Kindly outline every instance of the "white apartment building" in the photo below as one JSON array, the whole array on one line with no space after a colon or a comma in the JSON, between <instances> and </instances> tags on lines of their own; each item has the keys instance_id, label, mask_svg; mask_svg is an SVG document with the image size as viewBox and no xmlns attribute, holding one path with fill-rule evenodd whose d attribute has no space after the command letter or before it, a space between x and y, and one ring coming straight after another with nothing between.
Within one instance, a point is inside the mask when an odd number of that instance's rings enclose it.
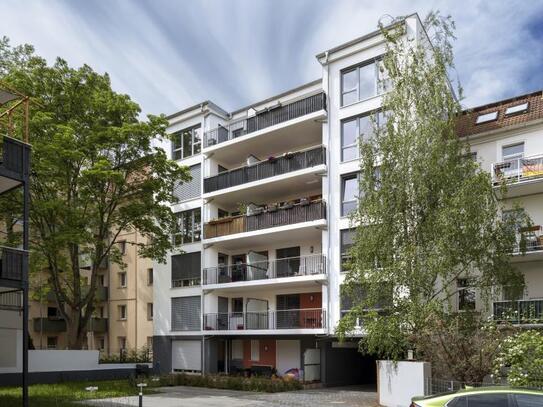
<instances>
[{"instance_id":1,"label":"white apartment building","mask_svg":"<svg viewBox=\"0 0 543 407\"><path fill-rule=\"evenodd\" d=\"M168 257L166 264L154 263L154 367L163 372L238 372L248 369L265 372L275 368L280 375L292 369L301 370L305 380L334 384L369 383L375 381L375 361L357 352L356 343L340 344L334 336L335 327L348 304L340 300L340 287L343 279L342 258L351 241L349 212L355 208L358 186L356 174L359 170L357 139L360 132L371 130L371 115L379 115L383 87L379 63L386 48L379 30L317 55L317 60L322 66L322 78L230 113L209 101L185 109L169 116L169 131L175 140L164 147L179 164L189 166L193 179L175 189L180 202L172 208L179 218L180 232L174 237L177 247ZM426 38L417 14L405 18L406 35L417 41Z\"/></svg>"},{"instance_id":2,"label":"white apartment building","mask_svg":"<svg viewBox=\"0 0 543 407\"><path fill-rule=\"evenodd\" d=\"M517 232L518 242L525 246L525 255L518 249L513 253L512 264L524 274L526 286L523 297L513 299L506 289L497 291L489 310L498 321L506 316L513 318L512 323L521 326L540 327L543 322L543 138L543 91L538 92L524 95L468 110L458 120L458 134L469 142L473 156L478 160L482 169L490 171L496 191L504 202L507 217L507 210L515 210L516 204L530 216L534 226L521 228ZM474 308L487 311L485 306L473 290L468 287L460 291L458 301L459 309ZM508 186L506 195L501 194L499 185L504 179ZM461 280L458 285L461 289L463 284Z\"/></svg>"}]
</instances>

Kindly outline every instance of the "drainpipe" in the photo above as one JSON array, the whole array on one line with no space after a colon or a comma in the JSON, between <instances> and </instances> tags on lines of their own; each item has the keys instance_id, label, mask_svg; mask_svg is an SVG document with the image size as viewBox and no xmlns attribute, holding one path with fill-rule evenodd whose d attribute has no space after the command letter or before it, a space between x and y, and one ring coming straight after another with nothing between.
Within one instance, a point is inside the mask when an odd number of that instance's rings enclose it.
<instances>
[{"instance_id":1,"label":"drainpipe","mask_svg":"<svg viewBox=\"0 0 543 407\"><path fill-rule=\"evenodd\" d=\"M330 158L331 154L330 149L330 134L331 130L330 109L330 87L329 66L328 61L330 52L326 51L324 65L326 69L327 86L326 93L326 104L328 112L327 129L327 140L328 142L326 150L328 171L327 172L328 196L326 208L327 214L328 225L331 219L330 213L331 209L330 196L331 198L331 185L332 185L330 173ZM327 287L328 292L327 299L327 305L326 318L327 326L326 330L330 333L331 303L331 276L332 266L330 261L331 257L331 247L330 242L331 228L327 227L327 262L328 260Z\"/></svg>"}]
</instances>

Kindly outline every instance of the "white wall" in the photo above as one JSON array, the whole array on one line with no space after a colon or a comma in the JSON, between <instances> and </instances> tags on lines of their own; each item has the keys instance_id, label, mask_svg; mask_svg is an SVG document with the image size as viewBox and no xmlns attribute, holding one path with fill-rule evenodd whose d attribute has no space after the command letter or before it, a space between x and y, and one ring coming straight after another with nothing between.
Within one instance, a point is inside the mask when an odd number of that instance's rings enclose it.
<instances>
[{"instance_id":1,"label":"white wall","mask_svg":"<svg viewBox=\"0 0 543 407\"><path fill-rule=\"evenodd\" d=\"M378 361L377 383L378 391L378 403L383 406L388 407L404 407L409 405L412 397L425 395L425 386L431 376L431 368L429 362L402 361L395 363L391 361Z\"/></svg>"},{"instance_id":2,"label":"white wall","mask_svg":"<svg viewBox=\"0 0 543 407\"><path fill-rule=\"evenodd\" d=\"M17 371L21 371L22 367L22 313L17 311L4 310L0 310L0 373L9 373Z\"/></svg>"}]
</instances>

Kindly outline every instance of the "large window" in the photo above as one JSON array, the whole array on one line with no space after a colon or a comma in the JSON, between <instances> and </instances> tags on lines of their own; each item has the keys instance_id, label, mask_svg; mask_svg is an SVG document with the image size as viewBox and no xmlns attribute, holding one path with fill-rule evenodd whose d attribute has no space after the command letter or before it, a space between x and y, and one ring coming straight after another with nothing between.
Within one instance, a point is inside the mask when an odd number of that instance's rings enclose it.
<instances>
[{"instance_id":1,"label":"large window","mask_svg":"<svg viewBox=\"0 0 543 407\"><path fill-rule=\"evenodd\" d=\"M342 176L342 191L341 214L342 216L346 216L353 212L357 207L359 196L359 178L357 173L353 174Z\"/></svg>"},{"instance_id":2,"label":"large window","mask_svg":"<svg viewBox=\"0 0 543 407\"><path fill-rule=\"evenodd\" d=\"M476 295L475 290L472 285L468 279L457 279L458 301L458 309L463 311L468 310L474 310L476 303Z\"/></svg>"},{"instance_id":3,"label":"large window","mask_svg":"<svg viewBox=\"0 0 543 407\"><path fill-rule=\"evenodd\" d=\"M390 82L381 59L377 59L352 68L344 70L341 74L341 105L344 106L382 94L390 88Z\"/></svg>"},{"instance_id":4,"label":"large window","mask_svg":"<svg viewBox=\"0 0 543 407\"><path fill-rule=\"evenodd\" d=\"M200 125L186 129L182 130L173 134L172 137L173 142L172 147L172 158L175 160L186 158L199 153L201 150L201 130Z\"/></svg>"},{"instance_id":5,"label":"large window","mask_svg":"<svg viewBox=\"0 0 543 407\"><path fill-rule=\"evenodd\" d=\"M374 124L378 127L382 127L385 125L387 117L384 113L379 111L367 114L357 117L344 120L341 125L342 159L342 161L347 161L359 158L359 141L370 141L374 134Z\"/></svg>"},{"instance_id":6,"label":"large window","mask_svg":"<svg viewBox=\"0 0 543 407\"><path fill-rule=\"evenodd\" d=\"M196 208L194 209L177 213L177 231L174 237L174 245L179 245L201 241L201 208Z\"/></svg>"},{"instance_id":7,"label":"large window","mask_svg":"<svg viewBox=\"0 0 543 407\"><path fill-rule=\"evenodd\" d=\"M518 175L518 172L521 167L520 163L522 158L524 157L524 142L502 147L502 158L505 163L500 165L500 169L505 177L509 177Z\"/></svg>"},{"instance_id":8,"label":"large window","mask_svg":"<svg viewBox=\"0 0 543 407\"><path fill-rule=\"evenodd\" d=\"M191 296L189 297L179 297L171 299L171 327L172 331L199 331L201 328L200 318L201 308L201 303L200 296Z\"/></svg>"},{"instance_id":9,"label":"large window","mask_svg":"<svg viewBox=\"0 0 543 407\"><path fill-rule=\"evenodd\" d=\"M349 252L350 248L354 245L354 241L356 232L356 229L346 229L340 231L341 237L340 235L341 243L341 271L343 272L348 271L351 259Z\"/></svg>"},{"instance_id":10,"label":"large window","mask_svg":"<svg viewBox=\"0 0 543 407\"><path fill-rule=\"evenodd\" d=\"M189 168L191 179L188 181L176 181L173 192L174 196L180 200L180 201L184 201L200 197L201 193L201 186L202 176L201 165L197 164Z\"/></svg>"},{"instance_id":11,"label":"large window","mask_svg":"<svg viewBox=\"0 0 543 407\"><path fill-rule=\"evenodd\" d=\"M171 256L172 264L171 276L172 280L172 287L182 287L200 285L201 281L201 256L200 251L197 252L185 253L177 255Z\"/></svg>"}]
</instances>

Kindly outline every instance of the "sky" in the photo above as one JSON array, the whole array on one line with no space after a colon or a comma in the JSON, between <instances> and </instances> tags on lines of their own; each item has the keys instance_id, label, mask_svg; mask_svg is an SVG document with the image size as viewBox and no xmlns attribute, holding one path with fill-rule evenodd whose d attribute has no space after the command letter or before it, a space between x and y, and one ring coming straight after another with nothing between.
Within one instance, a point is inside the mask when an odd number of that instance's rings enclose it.
<instances>
[{"instance_id":1,"label":"sky","mask_svg":"<svg viewBox=\"0 0 543 407\"><path fill-rule=\"evenodd\" d=\"M229 112L321 77L321 67L314 56L318 53L375 30L380 18L418 13L422 18L431 10L438 10L445 15L450 14L456 23L455 59L457 71L452 79L459 80L464 90L463 106L467 108L543 89L543 0L448 0L372 0L64 0L2 0L2 22L0 34L10 38L12 45L27 43L34 45L37 53L52 63L58 55L75 67L87 64L100 73L108 72L115 91L128 94L141 106L144 113L169 114L209 99Z\"/></svg>"}]
</instances>

